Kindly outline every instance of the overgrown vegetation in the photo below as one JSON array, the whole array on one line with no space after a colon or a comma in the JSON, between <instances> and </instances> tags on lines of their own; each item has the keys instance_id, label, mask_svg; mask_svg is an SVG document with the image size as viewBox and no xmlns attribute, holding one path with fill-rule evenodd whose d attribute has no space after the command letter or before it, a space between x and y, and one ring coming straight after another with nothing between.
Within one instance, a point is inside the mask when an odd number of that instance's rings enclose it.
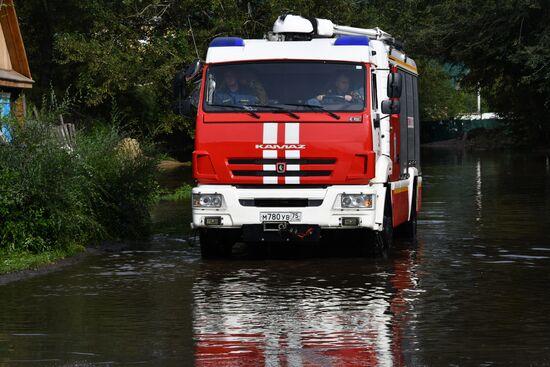
<instances>
[{"instance_id":1,"label":"overgrown vegetation","mask_svg":"<svg viewBox=\"0 0 550 367\"><path fill-rule=\"evenodd\" d=\"M270 29L277 16L285 12L331 19L336 23L361 27L381 27L405 43L405 51L418 61L421 76L420 93L422 97L421 114L425 121L451 119L459 113L475 111L475 95L480 87L482 97L490 103L489 109L524 121L536 115L536 122L527 125L533 139L546 137L540 131L550 131L549 110L549 48L548 8L542 0L487 2L440 0L391 1L335 0L331 1L309 0L248 1L132 0L115 2L92 0L83 2L55 0L30 0L16 4L33 74L37 82L32 92L34 96L40 96L52 81L61 89L72 84L82 96L80 106L81 119L108 118L114 102L126 117L125 124L147 133L185 131L192 137L193 122L171 113L172 83L174 74L198 55L203 58L209 43L213 37L236 35L249 38L260 38ZM447 65L452 65L461 72L457 75L450 74ZM460 91L450 82L454 77L460 84Z\"/></svg>"},{"instance_id":2,"label":"overgrown vegetation","mask_svg":"<svg viewBox=\"0 0 550 367\"><path fill-rule=\"evenodd\" d=\"M149 209L156 200L158 189L156 178L156 161L150 145L141 143L138 147L135 140L125 138L117 127L99 124L88 130L76 132L76 140L72 146L53 134L54 124L49 114L44 114L39 118L27 119L24 124L11 123L13 141L9 144L0 144L0 251L4 254L31 254L50 253L59 255L91 243L107 239L123 239L140 237L148 234L149 222Z\"/></svg>"},{"instance_id":3,"label":"overgrown vegetation","mask_svg":"<svg viewBox=\"0 0 550 367\"><path fill-rule=\"evenodd\" d=\"M156 178L156 167L159 160L151 158L154 154L152 146L143 142L137 146L135 140L124 138L116 127L99 125L93 128L88 133L82 134L75 151L78 156L78 162L90 186L89 197L92 211L102 231L110 238L138 238L147 235L149 227L149 211L158 194L158 184Z\"/></svg>"},{"instance_id":4,"label":"overgrown vegetation","mask_svg":"<svg viewBox=\"0 0 550 367\"><path fill-rule=\"evenodd\" d=\"M492 111L500 113L514 122L511 126L526 143L550 144L550 51L550 7L545 0L465 1L440 0L431 2L421 1L418 9L423 14L414 25L419 31L416 44L420 51L433 57L462 67L461 85L465 87L480 88Z\"/></svg>"}]
</instances>

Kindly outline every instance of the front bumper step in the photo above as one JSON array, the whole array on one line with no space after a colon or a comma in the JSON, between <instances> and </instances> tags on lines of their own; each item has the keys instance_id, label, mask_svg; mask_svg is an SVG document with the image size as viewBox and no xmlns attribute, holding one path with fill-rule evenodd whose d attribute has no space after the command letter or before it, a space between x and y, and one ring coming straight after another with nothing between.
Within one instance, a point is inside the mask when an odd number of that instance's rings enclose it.
<instances>
[{"instance_id":1,"label":"front bumper step","mask_svg":"<svg viewBox=\"0 0 550 367\"><path fill-rule=\"evenodd\" d=\"M242 237L245 242L318 242L320 239L321 226L306 224L291 224L287 222L265 222L262 224L255 224L243 225L242 230Z\"/></svg>"}]
</instances>

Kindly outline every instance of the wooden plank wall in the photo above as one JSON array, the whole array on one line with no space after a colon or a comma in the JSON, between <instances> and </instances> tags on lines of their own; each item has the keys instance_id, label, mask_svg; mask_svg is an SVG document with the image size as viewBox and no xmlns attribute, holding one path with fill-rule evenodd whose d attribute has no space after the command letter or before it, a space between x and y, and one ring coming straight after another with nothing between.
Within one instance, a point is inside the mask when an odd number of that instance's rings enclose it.
<instances>
[{"instance_id":1,"label":"wooden plank wall","mask_svg":"<svg viewBox=\"0 0 550 367\"><path fill-rule=\"evenodd\" d=\"M6 45L8 50L11 50L10 54L11 58L12 69L25 76L32 79L22 38L19 27L14 5L13 4L13 0L3 0L3 5L0 9L0 24L3 30L5 37Z\"/></svg>"},{"instance_id":2,"label":"wooden plank wall","mask_svg":"<svg viewBox=\"0 0 550 367\"><path fill-rule=\"evenodd\" d=\"M2 28L0 27L0 69L11 70L12 66L9 52L7 48L6 42Z\"/></svg>"}]
</instances>

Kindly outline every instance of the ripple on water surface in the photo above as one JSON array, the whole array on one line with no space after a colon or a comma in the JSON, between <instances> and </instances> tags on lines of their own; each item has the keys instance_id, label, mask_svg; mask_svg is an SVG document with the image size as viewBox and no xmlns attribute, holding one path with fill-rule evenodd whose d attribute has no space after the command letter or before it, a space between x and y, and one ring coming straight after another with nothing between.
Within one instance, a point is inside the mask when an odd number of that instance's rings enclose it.
<instances>
[{"instance_id":1,"label":"ripple on water surface","mask_svg":"<svg viewBox=\"0 0 550 367\"><path fill-rule=\"evenodd\" d=\"M154 212L154 219L171 217L163 235L154 236L150 244L129 251L88 258L75 266L53 273L0 287L0 365L13 366L131 365L170 366L351 366L546 365L550 363L550 297L548 292L550 260L550 172L547 158L533 155L436 151L423 153L424 193L416 246L404 245L387 257L328 256L288 257L284 259L235 257L224 261L201 261L198 247L189 247L184 237L173 233L189 220L189 210L178 203L161 206Z\"/></svg>"},{"instance_id":2,"label":"ripple on water surface","mask_svg":"<svg viewBox=\"0 0 550 367\"><path fill-rule=\"evenodd\" d=\"M194 306L194 330L196 342L196 360L198 366L273 365L363 365L369 361L377 365L391 365L402 357L399 336L400 319L406 310L406 304L415 297L411 292L409 300L405 300L405 291L412 287L413 283L410 267L404 267L399 280L393 269L393 262L382 262L378 265L371 261L351 261L353 271L346 273L342 268L343 263L330 260L326 262L312 262L300 265L281 263L267 265L262 269L227 269L223 272L205 271L196 281L193 288ZM352 281L343 286L343 279ZM380 272L380 267L389 270ZM403 287L396 291L397 284Z\"/></svg>"}]
</instances>

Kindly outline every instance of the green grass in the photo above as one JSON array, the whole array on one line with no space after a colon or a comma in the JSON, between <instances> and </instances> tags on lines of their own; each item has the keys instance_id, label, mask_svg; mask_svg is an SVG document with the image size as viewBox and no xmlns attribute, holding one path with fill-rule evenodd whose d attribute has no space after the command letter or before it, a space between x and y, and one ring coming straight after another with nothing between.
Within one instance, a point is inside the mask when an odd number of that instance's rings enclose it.
<instances>
[{"instance_id":1,"label":"green grass","mask_svg":"<svg viewBox=\"0 0 550 367\"><path fill-rule=\"evenodd\" d=\"M39 253L23 252L9 252L4 250L0 250L0 274L4 274L29 269L34 269L41 266L53 263L64 258L72 256L85 250L84 247L79 245L75 245L65 250L57 249Z\"/></svg>"},{"instance_id":2,"label":"green grass","mask_svg":"<svg viewBox=\"0 0 550 367\"><path fill-rule=\"evenodd\" d=\"M176 189L174 192L170 193L165 193L161 195L160 196L160 200L173 201L179 201L188 200L191 198L192 192L192 186L188 184L183 184L183 185Z\"/></svg>"}]
</instances>

